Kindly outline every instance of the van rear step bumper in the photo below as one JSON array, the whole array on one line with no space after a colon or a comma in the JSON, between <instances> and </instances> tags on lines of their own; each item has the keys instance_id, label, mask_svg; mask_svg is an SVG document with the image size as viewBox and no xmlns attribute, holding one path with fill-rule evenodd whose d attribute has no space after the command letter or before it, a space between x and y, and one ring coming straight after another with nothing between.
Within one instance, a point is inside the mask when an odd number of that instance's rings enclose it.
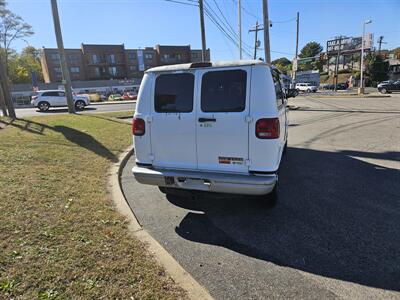
<instances>
[{"instance_id":1,"label":"van rear step bumper","mask_svg":"<svg viewBox=\"0 0 400 300\"><path fill-rule=\"evenodd\" d=\"M134 176L139 183L164 187L178 188L192 190L198 190L212 192L251 195L265 195L272 191L278 179L277 174L259 175L252 175L236 174L193 171L158 169L135 166L132 170Z\"/></svg>"}]
</instances>

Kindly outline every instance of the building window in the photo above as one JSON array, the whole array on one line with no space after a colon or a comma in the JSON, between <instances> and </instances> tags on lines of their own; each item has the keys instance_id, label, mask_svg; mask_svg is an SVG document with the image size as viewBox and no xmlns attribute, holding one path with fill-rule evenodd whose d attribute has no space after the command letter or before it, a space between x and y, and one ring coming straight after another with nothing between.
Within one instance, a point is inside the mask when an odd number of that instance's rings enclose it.
<instances>
[{"instance_id":1,"label":"building window","mask_svg":"<svg viewBox=\"0 0 400 300\"><path fill-rule=\"evenodd\" d=\"M92 54L91 57L91 62L94 64L96 64L100 62L99 56L96 54Z\"/></svg>"},{"instance_id":2,"label":"building window","mask_svg":"<svg viewBox=\"0 0 400 300\"><path fill-rule=\"evenodd\" d=\"M54 68L54 72L59 73L61 73L61 68L59 67L54 67L53 70Z\"/></svg>"},{"instance_id":3,"label":"building window","mask_svg":"<svg viewBox=\"0 0 400 300\"><path fill-rule=\"evenodd\" d=\"M133 72L136 71L137 71L137 66L129 66L129 71Z\"/></svg>"},{"instance_id":4,"label":"building window","mask_svg":"<svg viewBox=\"0 0 400 300\"><path fill-rule=\"evenodd\" d=\"M51 59L56 60L60 60L60 57L58 53L52 53L51 55Z\"/></svg>"},{"instance_id":5,"label":"building window","mask_svg":"<svg viewBox=\"0 0 400 300\"><path fill-rule=\"evenodd\" d=\"M128 60L135 60L137 56L136 57L136 53L132 52L129 52L128 55Z\"/></svg>"},{"instance_id":6,"label":"building window","mask_svg":"<svg viewBox=\"0 0 400 300\"><path fill-rule=\"evenodd\" d=\"M79 73L80 71L80 67L72 67L70 68L71 72L72 73Z\"/></svg>"},{"instance_id":7,"label":"building window","mask_svg":"<svg viewBox=\"0 0 400 300\"><path fill-rule=\"evenodd\" d=\"M144 55L145 59L151 60L152 58L153 60L153 54L151 53L145 53Z\"/></svg>"},{"instance_id":8,"label":"building window","mask_svg":"<svg viewBox=\"0 0 400 300\"><path fill-rule=\"evenodd\" d=\"M79 59L78 55L74 54L69 54L68 56L68 60L71 61L78 61Z\"/></svg>"},{"instance_id":9,"label":"building window","mask_svg":"<svg viewBox=\"0 0 400 300\"><path fill-rule=\"evenodd\" d=\"M95 67L94 70L95 75L96 77L100 77L100 68L99 67Z\"/></svg>"},{"instance_id":10,"label":"building window","mask_svg":"<svg viewBox=\"0 0 400 300\"><path fill-rule=\"evenodd\" d=\"M108 68L109 72L109 75L114 76L118 75L117 74L117 68L115 67L110 67Z\"/></svg>"},{"instance_id":11,"label":"building window","mask_svg":"<svg viewBox=\"0 0 400 300\"><path fill-rule=\"evenodd\" d=\"M107 59L108 63L113 64L117 63L116 62L115 55L113 54L109 54L107 57Z\"/></svg>"}]
</instances>

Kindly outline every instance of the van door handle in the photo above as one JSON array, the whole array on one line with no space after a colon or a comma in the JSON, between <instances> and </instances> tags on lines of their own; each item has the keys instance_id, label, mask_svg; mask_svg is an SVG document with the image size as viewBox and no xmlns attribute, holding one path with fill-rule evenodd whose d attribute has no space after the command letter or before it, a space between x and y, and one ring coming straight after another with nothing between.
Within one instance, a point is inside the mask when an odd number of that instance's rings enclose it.
<instances>
[{"instance_id":1,"label":"van door handle","mask_svg":"<svg viewBox=\"0 0 400 300\"><path fill-rule=\"evenodd\" d=\"M216 122L216 119L214 118L199 118L198 121L201 122Z\"/></svg>"}]
</instances>

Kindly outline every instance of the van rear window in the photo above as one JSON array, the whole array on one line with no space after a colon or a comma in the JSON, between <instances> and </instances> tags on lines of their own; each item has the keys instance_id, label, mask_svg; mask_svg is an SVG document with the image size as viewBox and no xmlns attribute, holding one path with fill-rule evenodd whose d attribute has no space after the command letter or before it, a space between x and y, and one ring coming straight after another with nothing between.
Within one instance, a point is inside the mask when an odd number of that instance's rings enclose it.
<instances>
[{"instance_id":1,"label":"van rear window","mask_svg":"<svg viewBox=\"0 0 400 300\"><path fill-rule=\"evenodd\" d=\"M246 89L247 73L243 70L229 70L227 71L213 71L205 73L202 78L201 97L201 108L203 112L240 112L245 110L246 96Z\"/></svg>"},{"instance_id":2,"label":"van rear window","mask_svg":"<svg viewBox=\"0 0 400 300\"><path fill-rule=\"evenodd\" d=\"M191 112L193 109L194 78L194 75L190 73L182 73L180 74L164 74L160 75L156 78L155 89L155 99L154 103L155 111L160 113L175 112L185 113L186 112Z\"/></svg>"}]
</instances>

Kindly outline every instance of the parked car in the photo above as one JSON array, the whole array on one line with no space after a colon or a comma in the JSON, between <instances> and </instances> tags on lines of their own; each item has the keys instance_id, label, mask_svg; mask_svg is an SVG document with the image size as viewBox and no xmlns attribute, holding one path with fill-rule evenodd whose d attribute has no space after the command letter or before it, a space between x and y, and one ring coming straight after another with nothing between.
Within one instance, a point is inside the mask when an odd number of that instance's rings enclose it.
<instances>
[{"instance_id":1,"label":"parked car","mask_svg":"<svg viewBox=\"0 0 400 300\"><path fill-rule=\"evenodd\" d=\"M338 83L336 87L336 90L347 90L348 86L349 85L345 82L346 83Z\"/></svg>"},{"instance_id":2,"label":"parked car","mask_svg":"<svg viewBox=\"0 0 400 300\"><path fill-rule=\"evenodd\" d=\"M52 107L67 107L67 99L65 93L65 91L61 90L41 90L43 91L38 91L35 95L31 97L31 104L36 107L41 111L48 111ZM86 106L90 104L90 100L88 96L82 95L73 95L74 104L76 110L83 110Z\"/></svg>"},{"instance_id":3,"label":"parked car","mask_svg":"<svg viewBox=\"0 0 400 300\"><path fill-rule=\"evenodd\" d=\"M123 99L126 100L135 100L137 99L137 95L131 92L125 92L123 95Z\"/></svg>"},{"instance_id":4,"label":"parked car","mask_svg":"<svg viewBox=\"0 0 400 300\"><path fill-rule=\"evenodd\" d=\"M400 91L400 80L398 81L392 82L390 83L382 84L378 86L378 91L383 94L387 93L398 92Z\"/></svg>"},{"instance_id":5,"label":"parked car","mask_svg":"<svg viewBox=\"0 0 400 300\"><path fill-rule=\"evenodd\" d=\"M254 195L269 195L268 199L276 201L277 195L278 169L287 145L288 126L287 111L287 102L278 70L260 61L234 61L236 62L200 63L156 67L146 71L140 88L138 101L132 125L134 139L136 164L132 171L136 179L139 183L159 186L162 192L169 193L175 189Z\"/></svg>"},{"instance_id":6,"label":"parked car","mask_svg":"<svg viewBox=\"0 0 400 300\"><path fill-rule=\"evenodd\" d=\"M123 96L120 94L110 94L108 98L108 101L119 101L124 100Z\"/></svg>"},{"instance_id":7,"label":"parked car","mask_svg":"<svg viewBox=\"0 0 400 300\"><path fill-rule=\"evenodd\" d=\"M309 83L297 83L296 85L296 89L299 91L306 92L311 93L309 92L313 92L315 93L317 91L318 87Z\"/></svg>"},{"instance_id":8,"label":"parked car","mask_svg":"<svg viewBox=\"0 0 400 300\"><path fill-rule=\"evenodd\" d=\"M383 85L388 84L390 84L394 82L393 80L386 80L388 81L383 81L378 84L377 86L378 88Z\"/></svg>"}]
</instances>

